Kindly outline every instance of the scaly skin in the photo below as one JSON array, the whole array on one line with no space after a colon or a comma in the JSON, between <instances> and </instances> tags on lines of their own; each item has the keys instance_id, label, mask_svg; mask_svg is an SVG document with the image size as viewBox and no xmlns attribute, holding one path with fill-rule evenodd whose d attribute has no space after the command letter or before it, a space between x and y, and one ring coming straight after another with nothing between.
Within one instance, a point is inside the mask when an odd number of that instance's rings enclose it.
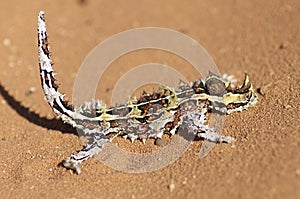
<instances>
[{"instance_id":1,"label":"scaly skin","mask_svg":"<svg viewBox=\"0 0 300 199\"><path fill-rule=\"evenodd\" d=\"M206 79L198 80L190 85L185 84L181 85L177 88L161 87L160 90L151 94L144 93L137 99L131 99L125 104L117 107L107 108L105 104L100 101L96 101L86 102L84 106L76 107L68 104L64 99L64 95L58 91L58 86L55 82L54 73L48 43L44 13L42 10L38 17L38 49L39 55L40 77L42 86L46 99L53 110L63 121L83 132L84 136L89 137L89 143L80 151L73 154L63 161L63 166L74 171L79 174L81 171L79 163L99 153L107 143L111 142L115 137L120 135L126 138L130 138L132 142L136 139L140 139L144 144L148 138L161 138L164 133L173 135L177 132L179 125L187 129L187 133L215 143L223 142L230 143L233 139L232 137L219 135L215 130L207 125L207 116L213 109L223 113L229 114L233 112L245 110L257 103L257 97L247 74L246 76L243 85L233 88L230 87L227 81L211 73Z\"/></svg>"}]
</instances>

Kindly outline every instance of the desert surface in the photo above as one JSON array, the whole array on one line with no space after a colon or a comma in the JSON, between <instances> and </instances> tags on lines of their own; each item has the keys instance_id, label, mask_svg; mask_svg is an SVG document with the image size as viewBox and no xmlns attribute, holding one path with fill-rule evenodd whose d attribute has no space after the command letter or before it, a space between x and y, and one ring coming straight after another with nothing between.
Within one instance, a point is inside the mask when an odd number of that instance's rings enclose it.
<instances>
[{"instance_id":1,"label":"desert surface","mask_svg":"<svg viewBox=\"0 0 300 199\"><path fill-rule=\"evenodd\" d=\"M72 0L60 1L54 0L32 1L11 0L0 2L0 158L0 198L7 198L246 198L300 198L300 124L299 120L300 74L300 4L298 0L279 1L279 0L253 1L217 0L207 1L197 0L183 1L175 0L153 1L139 0L114 1ZM81 64L89 53L101 42L113 35L133 28L152 27L160 27L175 30L185 34L201 44L212 57L221 73L232 74L241 82L245 72L249 74L251 81L258 93L259 101L256 106L245 111L228 115L221 134L233 136L236 140L233 144L217 144L205 158L199 159L198 155L202 140L195 140L183 155L173 163L159 170L145 173L128 173L115 170L92 158L82 163L82 173L78 175L60 166L61 161L75 151L81 149L82 143L73 128L57 119L45 99L40 83L37 47L37 17L40 10L45 11L52 56L60 90L71 101L75 79ZM162 63L173 67L182 73L190 82L200 78L191 65L176 55L161 50L145 49L123 55L112 63L99 82L96 95L109 105L114 85L124 74L139 64L150 63ZM129 151L136 152L149 152L160 149L152 140L147 140L145 145L138 141L133 143L118 137L114 143Z\"/></svg>"}]
</instances>

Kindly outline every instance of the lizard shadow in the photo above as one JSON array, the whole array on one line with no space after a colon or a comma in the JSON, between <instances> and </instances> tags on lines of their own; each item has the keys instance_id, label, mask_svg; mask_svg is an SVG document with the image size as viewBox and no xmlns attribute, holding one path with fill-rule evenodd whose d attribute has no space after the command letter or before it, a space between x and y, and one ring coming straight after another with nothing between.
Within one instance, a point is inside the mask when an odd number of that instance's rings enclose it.
<instances>
[{"instance_id":1,"label":"lizard shadow","mask_svg":"<svg viewBox=\"0 0 300 199\"><path fill-rule=\"evenodd\" d=\"M60 131L64 133L75 134L73 135L78 135L75 128L74 128L68 124L66 124L59 120L54 118L52 119L47 119L49 118L39 116L38 114L32 111L28 108L24 106L11 95L9 93L0 82L0 93L9 106L25 119L32 123L47 129Z\"/></svg>"}]
</instances>

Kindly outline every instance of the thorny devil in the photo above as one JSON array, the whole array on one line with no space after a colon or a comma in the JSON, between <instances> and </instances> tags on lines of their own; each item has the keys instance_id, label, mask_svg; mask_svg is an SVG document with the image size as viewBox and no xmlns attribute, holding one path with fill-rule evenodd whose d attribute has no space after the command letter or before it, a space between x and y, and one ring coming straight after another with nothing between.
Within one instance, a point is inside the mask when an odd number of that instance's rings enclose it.
<instances>
[{"instance_id":1,"label":"thorny devil","mask_svg":"<svg viewBox=\"0 0 300 199\"><path fill-rule=\"evenodd\" d=\"M38 46L41 83L44 91L45 97L54 112L60 117L63 122L67 123L83 132L85 136L89 137L89 141L82 150L73 154L62 162L63 166L74 171L79 174L81 170L78 164L99 153L107 143L111 142L116 136L128 137L133 141L139 138L144 144L147 138L161 138L163 134L169 134L174 135L178 130L179 125L187 128L186 133L215 143L224 142L229 143L233 141L233 137L219 135L213 128L208 126L207 121L209 113L213 110L229 114L233 112L245 110L257 103L258 99L246 73L243 85L237 86L233 86L225 79L213 74L211 74L204 79L197 80L189 85L185 84L181 85L176 88L163 87L157 91L151 94L143 93L137 100L132 100L121 106L107 108L103 102L93 100L80 107L76 107L67 103L64 99L64 95L59 92L54 75L47 37L45 20L43 10L38 15Z\"/></svg>"}]
</instances>

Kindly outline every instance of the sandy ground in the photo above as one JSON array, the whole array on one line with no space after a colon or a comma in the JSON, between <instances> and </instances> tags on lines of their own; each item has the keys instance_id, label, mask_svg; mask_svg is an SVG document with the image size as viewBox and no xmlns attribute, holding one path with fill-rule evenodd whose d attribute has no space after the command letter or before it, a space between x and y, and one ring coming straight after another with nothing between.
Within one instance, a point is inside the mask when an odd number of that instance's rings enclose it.
<instances>
[{"instance_id":1,"label":"sandy ground","mask_svg":"<svg viewBox=\"0 0 300 199\"><path fill-rule=\"evenodd\" d=\"M299 1L295 0L283 1L274 0L264 1L236 1L232 0L194 1L165 0L157 1L117 0L113 1L71 0L61 1L47 0L35 2L16 0L0 1L0 94L0 194L1 198L145 198L300 198L300 155L299 115L300 79L299 54L300 50ZM261 89L258 105L242 113L227 116L223 133L236 137L235 145L218 144L205 159L199 159L198 154L201 141L195 141L179 160L174 163L158 171L140 174L118 172L102 164L93 158L82 164L83 173L79 176L57 165L71 153L81 148L81 142L72 128L55 119L54 115L44 99L40 84L37 57L37 15L40 9L47 13L48 30L55 66L62 91L71 97L74 82L79 66L89 52L100 42L112 35L132 28L152 26L169 28L183 32L203 45L213 58L222 73L234 74L238 79L242 79L244 72L248 73L255 87ZM179 68L186 65L180 58L169 53L149 50L129 54L114 62L96 92L108 103L110 98L112 86L125 71L139 64L151 62L164 63ZM127 140L117 139L118 143L129 150L147 150L153 148L153 141L149 141L144 147L139 141L132 144ZM190 81L200 77L194 73L182 68L182 71Z\"/></svg>"}]
</instances>

